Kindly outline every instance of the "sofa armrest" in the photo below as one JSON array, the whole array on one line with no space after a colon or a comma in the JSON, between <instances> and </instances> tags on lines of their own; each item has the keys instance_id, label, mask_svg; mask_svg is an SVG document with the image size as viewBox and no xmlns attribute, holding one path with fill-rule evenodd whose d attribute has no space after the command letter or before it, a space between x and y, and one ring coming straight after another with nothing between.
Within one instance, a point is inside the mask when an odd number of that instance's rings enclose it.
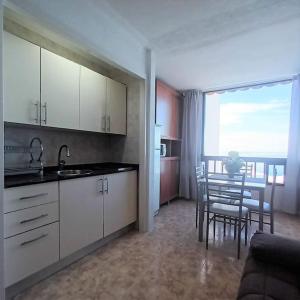
<instances>
[{"instance_id":1,"label":"sofa armrest","mask_svg":"<svg viewBox=\"0 0 300 300\"><path fill-rule=\"evenodd\" d=\"M260 232L256 232L252 238L250 244L250 251L254 258L267 263L275 264L280 265L287 268L299 271L300 269L300 241L294 240L276 235L269 234Z\"/></svg>"}]
</instances>

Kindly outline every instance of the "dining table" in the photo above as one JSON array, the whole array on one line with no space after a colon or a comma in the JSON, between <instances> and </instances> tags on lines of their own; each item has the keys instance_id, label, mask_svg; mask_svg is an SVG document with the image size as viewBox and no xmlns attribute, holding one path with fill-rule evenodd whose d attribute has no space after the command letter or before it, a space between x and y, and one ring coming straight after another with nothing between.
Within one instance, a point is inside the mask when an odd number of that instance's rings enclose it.
<instances>
[{"instance_id":1,"label":"dining table","mask_svg":"<svg viewBox=\"0 0 300 300\"><path fill-rule=\"evenodd\" d=\"M264 178L245 178L244 186L244 190L255 191L257 191L259 196L258 198L259 202L259 231L263 231L264 206L265 197L266 181ZM203 236L204 232L203 228L204 226L205 212L205 203L203 200L203 196L201 200L200 198L199 209L199 224L198 229L199 241L203 242ZM210 184L221 187L222 185L222 181L218 180L214 180L214 175L212 175L208 177L209 183ZM204 190L203 186L204 186L206 182L206 180L204 177L201 181L202 189L201 187L202 192ZM232 182L232 187L236 186L234 182ZM225 180L228 185L228 182L224 177L224 182Z\"/></svg>"}]
</instances>

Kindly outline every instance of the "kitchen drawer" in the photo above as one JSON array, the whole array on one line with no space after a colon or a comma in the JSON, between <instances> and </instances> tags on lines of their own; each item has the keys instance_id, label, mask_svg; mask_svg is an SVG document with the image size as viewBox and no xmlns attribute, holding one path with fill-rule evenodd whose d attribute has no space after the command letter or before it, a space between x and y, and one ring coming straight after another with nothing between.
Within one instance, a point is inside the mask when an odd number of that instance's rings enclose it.
<instances>
[{"instance_id":1,"label":"kitchen drawer","mask_svg":"<svg viewBox=\"0 0 300 300\"><path fill-rule=\"evenodd\" d=\"M58 221L58 202L54 202L52 203L46 204L33 207L22 210L17 211L4 214L4 236L5 238L21 233L25 232L44 225Z\"/></svg>"},{"instance_id":2,"label":"kitchen drawer","mask_svg":"<svg viewBox=\"0 0 300 300\"><path fill-rule=\"evenodd\" d=\"M59 231L58 222L41 227L36 229L4 240L4 263L5 285L7 287L44 268L58 261L59 259Z\"/></svg>"},{"instance_id":3,"label":"kitchen drawer","mask_svg":"<svg viewBox=\"0 0 300 300\"><path fill-rule=\"evenodd\" d=\"M49 183L38 184L32 185L12 188L4 189L4 212L5 213L39 205L42 204L58 201L58 182L51 182Z\"/></svg>"}]
</instances>

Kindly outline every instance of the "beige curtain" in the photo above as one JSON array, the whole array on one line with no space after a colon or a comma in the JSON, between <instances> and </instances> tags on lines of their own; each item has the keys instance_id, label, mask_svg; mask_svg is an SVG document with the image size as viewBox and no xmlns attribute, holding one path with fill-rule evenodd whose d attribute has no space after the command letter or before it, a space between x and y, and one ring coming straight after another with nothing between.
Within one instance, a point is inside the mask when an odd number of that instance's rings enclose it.
<instances>
[{"instance_id":1,"label":"beige curtain","mask_svg":"<svg viewBox=\"0 0 300 300\"><path fill-rule=\"evenodd\" d=\"M203 99L203 93L197 89L183 92L184 99L183 100L183 113L182 136L181 155L180 170L180 174L179 195L184 198L189 199L196 199L196 182L194 176L194 170L195 166L199 165L201 158L202 135L203 131L202 129Z\"/></svg>"}]
</instances>

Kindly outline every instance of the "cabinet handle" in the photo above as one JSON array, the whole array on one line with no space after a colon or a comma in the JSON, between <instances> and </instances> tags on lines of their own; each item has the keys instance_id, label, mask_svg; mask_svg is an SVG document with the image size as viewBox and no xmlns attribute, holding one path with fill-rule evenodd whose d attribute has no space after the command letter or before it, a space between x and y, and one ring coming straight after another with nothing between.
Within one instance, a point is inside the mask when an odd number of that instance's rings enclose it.
<instances>
[{"instance_id":1,"label":"cabinet handle","mask_svg":"<svg viewBox=\"0 0 300 300\"><path fill-rule=\"evenodd\" d=\"M38 125L39 121L39 104L38 100L35 104L34 102L34 105L36 109L36 117L34 119L35 123L37 123Z\"/></svg>"},{"instance_id":2,"label":"cabinet handle","mask_svg":"<svg viewBox=\"0 0 300 300\"><path fill-rule=\"evenodd\" d=\"M20 221L20 224L23 224L37 220L48 216L48 214L42 214L42 215L29 219L24 220Z\"/></svg>"},{"instance_id":3,"label":"cabinet handle","mask_svg":"<svg viewBox=\"0 0 300 300\"><path fill-rule=\"evenodd\" d=\"M47 234L42 234L42 235L38 237L31 240L26 241L21 243L20 246L24 246L39 240L49 235Z\"/></svg>"},{"instance_id":4,"label":"cabinet handle","mask_svg":"<svg viewBox=\"0 0 300 300\"><path fill-rule=\"evenodd\" d=\"M106 183L106 189L103 191L106 192L108 195L108 180L106 177L104 180Z\"/></svg>"},{"instance_id":5,"label":"cabinet handle","mask_svg":"<svg viewBox=\"0 0 300 300\"><path fill-rule=\"evenodd\" d=\"M42 107L44 108L44 120L43 121L46 126L47 122L47 102L45 102Z\"/></svg>"},{"instance_id":6,"label":"cabinet handle","mask_svg":"<svg viewBox=\"0 0 300 300\"><path fill-rule=\"evenodd\" d=\"M35 198L48 195L48 193L42 193L38 194L30 196L20 197L19 200L25 200L33 198Z\"/></svg>"},{"instance_id":7,"label":"cabinet handle","mask_svg":"<svg viewBox=\"0 0 300 300\"><path fill-rule=\"evenodd\" d=\"M100 185L100 191L99 191L102 195L103 193L103 179L99 179Z\"/></svg>"},{"instance_id":8,"label":"cabinet handle","mask_svg":"<svg viewBox=\"0 0 300 300\"><path fill-rule=\"evenodd\" d=\"M104 115L102 118L102 130L105 131L106 129L106 118Z\"/></svg>"},{"instance_id":9,"label":"cabinet handle","mask_svg":"<svg viewBox=\"0 0 300 300\"><path fill-rule=\"evenodd\" d=\"M108 123L107 127L107 131L110 132L111 128L110 123L110 116L108 116L107 119L107 123Z\"/></svg>"}]
</instances>

